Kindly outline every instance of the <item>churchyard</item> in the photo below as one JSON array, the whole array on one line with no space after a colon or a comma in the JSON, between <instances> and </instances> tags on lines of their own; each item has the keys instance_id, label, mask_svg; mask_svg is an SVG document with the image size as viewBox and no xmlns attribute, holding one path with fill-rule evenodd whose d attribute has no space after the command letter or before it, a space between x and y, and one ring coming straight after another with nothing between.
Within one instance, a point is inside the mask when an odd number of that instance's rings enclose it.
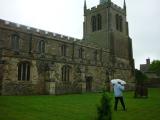
<instances>
[{"instance_id":1,"label":"churchyard","mask_svg":"<svg viewBox=\"0 0 160 120\"><path fill-rule=\"evenodd\" d=\"M23 96L0 96L0 120L95 120L95 118L97 114L97 106L100 102L100 101L102 94L100 93L87 93L83 94L62 95L56 96ZM112 112L113 120L160 120L159 114L160 112L160 88L154 88L150 89L149 90L148 98L134 98L134 93L132 92L126 92L124 93L126 106L127 107L127 111L122 111L122 108L119 103L118 110L119 111L114 111ZM114 101L113 96L111 92L110 94L112 98L112 108L113 106Z\"/></svg>"}]
</instances>

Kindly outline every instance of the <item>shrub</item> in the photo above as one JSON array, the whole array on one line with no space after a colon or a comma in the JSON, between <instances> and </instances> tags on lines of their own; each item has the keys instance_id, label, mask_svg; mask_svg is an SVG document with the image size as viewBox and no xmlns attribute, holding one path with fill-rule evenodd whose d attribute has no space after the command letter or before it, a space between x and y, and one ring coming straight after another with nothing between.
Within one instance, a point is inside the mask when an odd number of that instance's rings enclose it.
<instances>
[{"instance_id":1,"label":"shrub","mask_svg":"<svg viewBox=\"0 0 160 120\"><path fill-rule=\"evenodd\" d=\"M97 107L97 112L98 116L96 120L112 120L112 116L111 105L111 99L107 93L105 92L104 91L102 96L100 105Z\"/></svg>"},{"instance_id":2,"label":"shrub","mask_svg":"<svg viewBox=\"0 0 160 120\"><path fill-rule=\"evenodd\" d=\"M135 75L136 83L138 84L142 84L148 79L146 75L139 70L136 69L135 71Z\"/></svg>"}]
</instances>

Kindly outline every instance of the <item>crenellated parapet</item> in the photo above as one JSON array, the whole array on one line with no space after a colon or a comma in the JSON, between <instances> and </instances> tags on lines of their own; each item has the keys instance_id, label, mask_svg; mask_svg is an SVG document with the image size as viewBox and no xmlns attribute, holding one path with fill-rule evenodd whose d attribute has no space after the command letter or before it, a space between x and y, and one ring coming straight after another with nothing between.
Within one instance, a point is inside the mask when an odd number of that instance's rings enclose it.
<instances>
[{"instance_id":1,"label":"crenellated parapet","mask_svg":"<svg viewBox=\"0 0 160 120\"><path fill-rule=\"evenodd\" d=\"M11 30L13 29L17 31L24 32L30 34L41 36L52 39L61 40L71 42L78 40L80 40L80 39L64 35L52 32L47 31L32 27L27 26L12 22L0 19L0 27L2 28L11 29Z\"/></svg>"},{"instance_id":2,"label":"crenellated parapet","mask_svg":"<svg viewBox=\"0 0 160 120\"><path fill-rule=\"evenodd\" d=\"M123 14L125 14L125 10L119 6L115 4L112 2L111 3L111 7L116 10L122 13Z\"/></svg>"},{"instance_id":3,"label":"crenellated parapet","mask_svg":"<svg viewBox=\"0 0 160 120\"><path fill-rule=\"evenodd\" d=\"M53 40L51 39L55 40L65 42L72 44L73 43L80 46L96 49L100 49L97 45L91 42L87 42L82 39L80 39L64 35L56 33L43 30L37 28L31 27L24 25L23 25L16 23L0 19L0 28L5 29L12 30L18 33L18 32L22 33L22 32L26 34L33 34L31 35L42 37L46 39L50 39Z\"/></svg>"},{"instance_id":4,"label":"crenellated parapet","mask_svg":"<svg viewBox=\"0 0 160 120\"><path fill-rule=\"evenodd\" d=\"M114 2L108 3L107 2L103 4L100 4L89 9L87 9L85 10L85 14L94 13L92 12L98 11L102 9L111 7L115 10L122 13L123 14L125 14L125 10L119 6L113 3Z\"/></svg>"}]
</instances>

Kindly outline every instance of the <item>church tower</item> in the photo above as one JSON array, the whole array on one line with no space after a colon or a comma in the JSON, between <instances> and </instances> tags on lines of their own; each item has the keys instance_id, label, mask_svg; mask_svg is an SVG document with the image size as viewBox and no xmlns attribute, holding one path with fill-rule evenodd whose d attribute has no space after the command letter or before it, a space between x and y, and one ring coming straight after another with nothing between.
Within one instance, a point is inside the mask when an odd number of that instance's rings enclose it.
<instances>
[{"instance_id":1,"label":"church tower","mask_svg":"<svg viewBox=\"0 0 160 120\"><path fill-rule=\"evenodd\" d=\"M84 30L83 37L84 41L94 43L100 47L109 51L110 55L110 63L112 64L116 72L117 70L118 69L126 69L124 68L130 69L133 74L134 70L134 65L132 49L132 40L129 36L128 21L127 23L126 12L126 4L125 0L124 1L123 9L115 4L110 0L100 0L98 5L95 7L90 8L92 9L87 9L86 5L86 1L85 3L84 12ZM119 74L121 73L116 73Z\"/></svg>"}]
</instances>

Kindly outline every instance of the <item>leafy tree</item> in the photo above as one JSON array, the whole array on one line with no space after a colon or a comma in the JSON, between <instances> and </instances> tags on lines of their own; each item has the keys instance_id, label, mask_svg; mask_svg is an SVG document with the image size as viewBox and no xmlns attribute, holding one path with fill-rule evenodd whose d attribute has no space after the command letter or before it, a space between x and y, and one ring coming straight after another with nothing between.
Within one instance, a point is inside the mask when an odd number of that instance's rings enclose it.
<instances>
[{"instance_id":1,"label":"leafy tree","mask_svg":"<svg viewBox=\"0 0 160 120\"><path fill-rule=\"evenodd\" d=\"M135 72L135 77L137 84L143 84L145 80L147 80L148 79L146 75L139 70L136 69Z\"/></svg>"},{"instance_id":2,"label":"leafy tree","mask_svg":"<svg viewBox=\"0 0 160 120\"><path fill-rule=\"evenodd\" d=\"M148 89L145 85L144 82L148 79L146 75L139 70L136 69L135 72L136 85L134 95L135 98L140 97L146 97L147 99L148 95Z\"/></svg>"},{"instance_id":3,"label":"leafy tree","mask_svg":"<svg viewBox=\"0 0 160 120\"><path fill-rule=\"evenodd\" d=\"M101 103L100 106L97 107L97 111L98 115L97 120L112 120L111 104L111 99L107 93L105 92L104 91L101 99Z\"/></svg>"},{"instance_id":4,"label":"leafy tree","mask_svg":"<svg viewBox=\"0 0 160 120\"><path fill-rule=\"evenodd\" d=\"M155 60L150 64L149 69L149 71L155 72L156 74L160 76L160 60Z\"/></svg>"}]
</instances>

